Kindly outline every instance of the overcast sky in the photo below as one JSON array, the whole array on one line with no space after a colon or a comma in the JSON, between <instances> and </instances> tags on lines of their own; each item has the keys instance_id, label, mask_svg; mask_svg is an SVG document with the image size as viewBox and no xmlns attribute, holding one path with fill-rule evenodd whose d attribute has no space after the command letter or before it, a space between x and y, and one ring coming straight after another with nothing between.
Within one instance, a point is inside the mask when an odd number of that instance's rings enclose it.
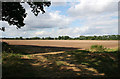
<instances>
[{"instance_id":1,"label":"overcast sky","mask_svg":"<svg viewBox=\"0 0 120 79\"><path fill-rule=\"evenodd\" d=\"M79 0L76 2L70 2L65 0L57 2L58 0L51 0L53 1L50 7L46 7L45 9L46 13L45 14L41 14L41 12L37 17L32 14L31 10L27 4L22 4L26 9L26 11L28 14L24 21L26 25L24 27L20 29L16 29L16 26L9 26L7 22L0 22L0 25L1 23L3 27L6 27L6 31L5 32L1 32L0 30L0 33L2 33L2 37L37 37L48 37L46 36L54 37L63 36L67 35L71 37L77 37L81 35L105 35L118 34L118 0Z\"/></svg>"}]
</instances>

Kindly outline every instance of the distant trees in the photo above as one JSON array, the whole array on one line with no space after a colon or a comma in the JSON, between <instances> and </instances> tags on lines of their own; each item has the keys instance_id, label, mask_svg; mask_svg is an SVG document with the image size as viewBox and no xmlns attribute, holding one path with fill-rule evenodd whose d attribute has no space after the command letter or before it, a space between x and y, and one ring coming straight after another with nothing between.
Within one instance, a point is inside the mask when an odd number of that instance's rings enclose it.
<instances>
[{"instance_id":1,"label":"distant trees","mask_svg":"<svg viewBox=\"0 0 120 79\"><path fill-rule=\"evenodd\" d=\"M81 36L78 38L75 39L84 40L118 40L120 36L120 35L104 35L102 36Z\"/></svg>"},{"instance_id":2,"label":"distant trees","mask_svg":"<svg viewBox=\"0 0 120 79\"><path fill-rule=\"evenodd\" d=\"M68 36L60 36L59 35L58 40L69 40L71 38Z\"/></svg>"},{"instance_id":3,"label":"distant trees","mask_svg":"<svg viewBox=\"0 0 120 79\"><path fill-rule=\"evenodd\" d=\"M23 40L120 40L120 35L105 35L101 36L81 36L74 38L67 36L59 36L54 38L49 36L50 37L41 37L43 38L37 37L25 38L21 37L11 38L2 38L5 39L10 39Z\"/></svg>"},{"instance_id":4,"label":"distant trees","mask_svg":"<svg viewBox=\"0 0 120 79\"><path fill-rule=\"evenodd\" d=\"M22 40L23 38L22 37L18 38Z\"/></svg>"}]
</instances>

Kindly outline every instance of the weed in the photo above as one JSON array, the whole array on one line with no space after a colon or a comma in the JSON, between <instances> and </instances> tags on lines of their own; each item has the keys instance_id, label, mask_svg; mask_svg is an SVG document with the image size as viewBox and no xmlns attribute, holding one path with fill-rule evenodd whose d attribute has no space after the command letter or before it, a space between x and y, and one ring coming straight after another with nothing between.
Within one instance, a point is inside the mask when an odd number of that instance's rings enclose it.
<instances>
[{"instance_id":1,"label":"weed","mask_svg":"<svg viewBox=\"0 0 120 79\"><path fill-rule=\"evenodd\" d=\"M92 45L90 49L91 52L104 52L106 49L104 46L100 45Z\"/></svg>"}]
</instances>

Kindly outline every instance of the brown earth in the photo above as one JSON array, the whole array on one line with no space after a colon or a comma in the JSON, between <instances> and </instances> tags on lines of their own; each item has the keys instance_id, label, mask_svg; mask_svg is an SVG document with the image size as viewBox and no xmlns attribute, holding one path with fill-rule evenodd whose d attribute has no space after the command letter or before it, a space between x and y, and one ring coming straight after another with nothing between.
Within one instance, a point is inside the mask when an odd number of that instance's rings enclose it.
<instances>
[{"instance_id":1,"label":"brown earth","mask_svg":"<svg viewBox=\"0 0 120 79\"><path fill-rule=\"evenodd\" d=\"M8 43L11 45L29 45L38 46L42 46L57 47L65 47L80 48L86 49L90 48L91 45L97 45L95 44L106 46L104 47L111 48L117 48L118 46L118 40L1 40Z\"/></svg>"}]
</instances>

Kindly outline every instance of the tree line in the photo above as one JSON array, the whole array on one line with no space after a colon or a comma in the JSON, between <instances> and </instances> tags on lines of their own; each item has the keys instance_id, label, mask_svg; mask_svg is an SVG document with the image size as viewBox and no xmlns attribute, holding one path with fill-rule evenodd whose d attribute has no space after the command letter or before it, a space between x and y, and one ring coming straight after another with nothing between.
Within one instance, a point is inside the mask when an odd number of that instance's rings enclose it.
<instances>
[{"instance_id":1,"label":"tree line","mask_svg":"<svg viewBox=\"0 0 120 79\"><path fill-rule=\"evenodd\" d=\"M52 37L37 37L25 38L21 37L11 38L7 38L5 37L1 39L15 40L119 40L120 39L120 35L104 35L102 36L82 36L71 38L73 37L67 36L59 36L54 38Z\"/></svg>"}]
</instances>

